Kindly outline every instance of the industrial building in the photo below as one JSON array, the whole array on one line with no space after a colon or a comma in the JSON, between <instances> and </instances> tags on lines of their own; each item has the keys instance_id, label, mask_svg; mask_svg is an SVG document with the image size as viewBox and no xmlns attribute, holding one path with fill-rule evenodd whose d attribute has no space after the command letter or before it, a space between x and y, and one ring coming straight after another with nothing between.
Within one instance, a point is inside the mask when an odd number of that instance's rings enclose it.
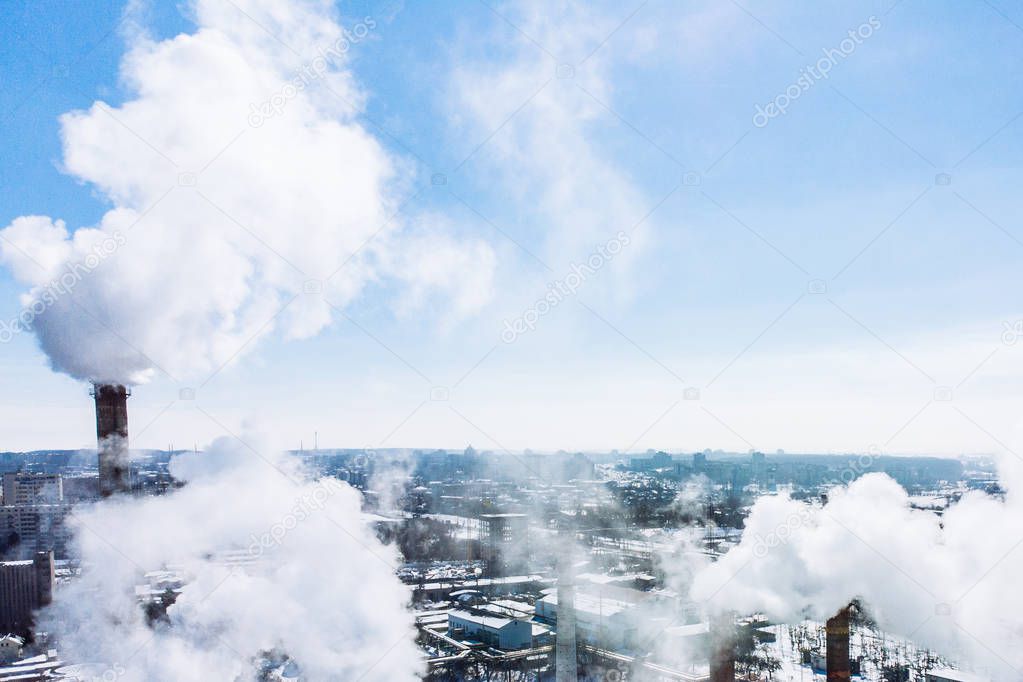
<instances>
[{"instance_id":1,"label":"industrial building","mask_svg":"<svg viewBox=\"0 0 1023 682\"><path fill-rule=\"evenodd\" d=\"M55 650L50 649L46 652L26 658L21 658L7 665L0 664L0 682L46 682L52 680L67 680L71 682L80 682L86 680L101 680L105 670L90 670L88 675L82 673L80 666L68 667L59 658Z\"/></svg>"},{"instance_id":2,"label":"industrial building","mask_svg":"<svg viewBox=\"0 0 1023 682\"><path fill-rule=\"evenodd\" d=\"M473 640L488 646L505 650L515 650L531 647L533 640L533 624L528 620L477 613L461 610L453 610L448 615L448 633L450 637L460 640Z\"/></svg>"},{"instance_id":3,"label":"industrial building","mask_svg":"<svg viewBox=\"0 0 1023 682\"><path fill-rule=\"evenodd\" d=\"M576 590L574 594L574 610L576 617L576 629L578 638L586 643L613 648L627 648L637 630L630 613L633 605L627 602L611 598L604 598ZM555 590L536 601L535 612L538 621L557 625L559 595Z\"/></svg>"},{"instance_id":4,"label":"industrial building","mask_svg":"<svg viewBox=\"0 0 1023 682\"><path fill-rule=\"evenodd\" d=\"M937 668L928 672L926 676L926 682L988 682L988 678L969 672L947 668Z\"/></svg>"},{"instance_id":5,"label":"industrial building","mask_svg":"<svg viewBox=\"0 0 1023 682\"><path fill-rule=\"evenodd\" d=\"M11 634L0 636L0 663L8 663L16 660L21 657L22 652L25 641L24 638Z\"/></svg>"},{"instance_id":6,"label":"industrial building","mask_svg":"<svg viewBox=\"0 0 1023 682\"><path fill-rule=\"evenodd\" d=\"M0 562L0 631L23 635L31 635L34 610L51 603L54 581L54 567L53 554L49 552L39 552L31 560Z\"/></svg>"},{"instance_id":7,"label":"industrial building","mask_svg":"<svg viewBox=\"0 0 1023 682\"><path fill-rule=\"evenodd\" d=\"M468 583L458 580L435 581L416 585L413 590L413 601L438 601L446 599L454 592L462 589L468 585L487 595L505 595L517 592L527 592L536 591L552 584L553 580L537 575L524 575L493 578L481 578Z\"/></svg>"}]
</instances>

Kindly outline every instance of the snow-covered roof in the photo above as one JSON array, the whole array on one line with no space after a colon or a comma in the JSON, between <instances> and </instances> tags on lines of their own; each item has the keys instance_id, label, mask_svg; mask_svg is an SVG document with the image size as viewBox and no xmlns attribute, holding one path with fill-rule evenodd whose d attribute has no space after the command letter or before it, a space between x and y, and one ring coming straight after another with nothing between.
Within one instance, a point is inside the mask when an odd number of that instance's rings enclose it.
<instances>
[{"instance_id":1,"label":"snow-covered roof","mask_svg":"<svg viewBox=\"0 0 1023 682\"><path fill-rule=\"evenodd\" d=\"M989 682L988 679L976 674L960 670L949 668L936 668L928 671L928 676L937 677L946 680L953 680L957 682Z\"/></svg>"},{"instance_id":2,"label":"snow-covered roof","mask_svg":"<svg viewBox=\"0 0 1023 682\"><path fill-rule=\"evenodd\" d=\"M516 619L487 615L476 614L461 610L454 610L449 613L449 623L451 618L457 618L464 621L478 624L490 628L499 630L516 621Z\"/></svg>"},{"instance_id":3,"label":"snow-covered roof","mask_svg":"<svg viewBox=\"0 0 1023 682\"><path fill-rule=\"evenodd\" d=\"M689 637L707 634L710 632L709 623L704 622L685 625L673 626L665 629L664 633L666 636L683 637Z\"/></svg>"}]
</instances>

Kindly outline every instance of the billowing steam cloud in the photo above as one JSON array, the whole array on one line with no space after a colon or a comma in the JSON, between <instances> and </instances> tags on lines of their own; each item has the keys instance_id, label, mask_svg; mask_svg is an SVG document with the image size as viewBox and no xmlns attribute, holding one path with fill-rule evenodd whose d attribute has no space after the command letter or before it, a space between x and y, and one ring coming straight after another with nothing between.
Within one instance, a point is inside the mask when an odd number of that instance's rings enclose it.
<instances>
[{"instance_id":1,"label":"billowing steam cloud","mask_svg":"<svg viewBox=\"0 0 1023 682\"><path fill-rule=\"evenodd\" d=\"M80 379L138 384L160 370L176 378L214 372L275 328L287 337L310 337L330 323L334 309L348 304L368 286L387 277L406 287L402 308L440 292L450 297L453 315L469 314L487 299L494 256L484 243L458 241L421 216L406 230L396 213L412 182L411 172L358 122L365 96L347 69L347 52L379 27L372 16L342 25L329 0L193 0L196 32L157 42L134 30L120 72L130 99L117 106L99 102L61 117L65 169L113 205L96 225L72 229L49 216L23 216L1 231L0 260L28 287L20 328L32 329L55 368ZM412 680L421 672L405 590L394 576L395 550L382 546L360 520L360 494L342 483L306 481L292 462L264 447L261 454L234 441L220 440L201 455L173 461L172 473L187 486L155 499L112 499L76 512L71 521L84 572L59 591L40 619L69 661L97 663L126 681L253 680L276 665L309 679ZM149 571L166 569L185 578L176 597L143 609L135 587L145 581L164 587Z\"/></svg>"},{"instance_id":2,"label":"billowing steam cloud","mask_svg":"<svg viewBox=\"0 0 1023 682\"><path fill-rule=\"evenodd\" d=\"M85 380L138 383L161 370L177 378L214 371L275 328L288 337L312 336L331 322L333 306L343 307L372 282L388 277L407 287L402 307L435 292L449 296L454 315L471 313L486 301L491 288L492 252L483 242L456 240L426 218L400 236L403 219L393 217L410 185L410 170L358 122L365 97L347 68L347 55L381 29L372 16L341 23L328 0L193 0L196 32L156 42L135 31L120 75L132 98L118 106L100 102L61 117L65 169L114 205L95 226L69 231L62 221L45 216L23 216L0 232L0 257L17 278L31 287L19 327L32 328L55 368Z\"/></svg>"},{"instance_id":3,"label":"billowing steam cloud","mask_svg":"<svg viewBox=\"0 0 1023 682\"><path fill-rule=\"evenodd\" d=\"M929 511L913 509L906 491L884 474L867 474L844 488L833 489L827 505L815 507L781 496L761 497L754 506L739 546L697 574L691 591L695 599L742 613L764 612L778 621L796 622L806 614L822 621L858 597L881 627L993 672L995 679L1019 679L1023 667L1023 594L1016 585L1023 568L1023 482L1017 462L1004 462L1002 477L1008 492L1004 502L978 491L967 494L940 517Z\"/></svg>"},{"instance_id":4,"label":"billowing steam cloud","mask_svg":"<svg viewBox=\"0 0 1023 682\"><path fill-rule=\"evenodd\" d=\"M82 576L55 592L55 602L42 613L42 627L57 636L64 658L110 670L127 682L254 680L266 660L290 657L290 670L305 679L414 680L423 664L414 643L411 613L405 608L410 595L393 574L396 551L380 544L359 517L360 493L334 480L304 481L293 461L260 448L260 457L239 441L223 438L198 455L186 455L172 462L172 473L189 484L168 496L107 501L90 509L78 509L74 518L83 568ZM149 624L135 591L145 571L167 568L189 577L165 616Z\"/></svg>"}]
</instances>

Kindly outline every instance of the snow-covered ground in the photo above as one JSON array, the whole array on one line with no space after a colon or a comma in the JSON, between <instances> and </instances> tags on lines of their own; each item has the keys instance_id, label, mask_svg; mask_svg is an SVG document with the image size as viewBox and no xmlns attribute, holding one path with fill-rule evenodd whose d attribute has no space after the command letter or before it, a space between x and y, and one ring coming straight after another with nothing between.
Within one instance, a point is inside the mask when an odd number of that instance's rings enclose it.
<instances>
[{"instance_id":1,"label":"snow-covered ground","mask_svg":"<svg viewBox=\"0 0 1023 682\"><path fill-rule=\"evenodd\" d=\"M852 678L874 682L883 680L883 668L891 666L904 666L909 668L911 682L923 682L925 671L952 666L952 662L905 639L867 628L854 626L850 633L850 649L851 659L861 661L860 675ZM766 652L781 663L781 668L772 675L770 679L786 682L810 682L823 681L827 678L823 670L814 670L810 665L802 663L802 651L807 649L824 655L825 633L823 623L808 620L794 625L782 624L762 628L775 634L776 641L765 645Z\"/></svg>"}]
</instances>

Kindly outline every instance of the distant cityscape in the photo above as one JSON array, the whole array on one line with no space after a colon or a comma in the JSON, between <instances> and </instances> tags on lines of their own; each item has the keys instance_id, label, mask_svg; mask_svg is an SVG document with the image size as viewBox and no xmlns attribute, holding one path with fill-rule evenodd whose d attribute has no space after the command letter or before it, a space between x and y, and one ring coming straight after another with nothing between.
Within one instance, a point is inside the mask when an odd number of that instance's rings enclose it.
<instances>
[{"instance_id":1,"label":"distant cityscape","mask_svg":"<svg viewBox=\"0 0 1023 682\"><path fill-rule=\"evenodd\" d=\"M364 513L381 541L396 546L403 561L395 573L407 587L429 679L472 679L503 674L519 679L545 679L554 669L561 600L571 587L572 627L577 633L579 660L587 674L634 676L654 670L664 680L718 679L710 644L723 626L737 633L729 664L743 675L757 675L793 666L823 672L827 666L827 623L773 623L758 614L746 614L726 626L710 622L664 567L682 551L700 553L712 561L739 543L750 508L759 498L781 493L810 505L822 505L831 489L871 473L885 473L905 488L915 508L939 514L970 490L997 498L1003 494L992 462L983 458L953 459L875 455L698 452L694 453L498 453L467 448L463 451L316 449L289 453L312 477L345 482L362 493ZM0 631L6 632L0 680L47 680L81 661L63 661L59 648L34 626L33 615L80 572L68 519L76 507L101 499L95 451L0 452L3 497L0 503ZM858 606L848 613L858 637L844 643L852 671L872 671L871 679L961 680L943 669L952 663L935 653L891 640L871 623L868 610ZM167 466L179 452L147 451L134 453L128 476L133 496L162 496L181 486ZM138 576L137 600L150 621L159 622L189 579L166 566L151 566L152 571ZM236 547L224 547L223 561L249 563L257 558ZM288 662L267 663L265 679L281 679ZM643 641L652 621L663 625L654 641ZM567 565L565 549L576 546Z\"/></svg>"}]
</instances>

